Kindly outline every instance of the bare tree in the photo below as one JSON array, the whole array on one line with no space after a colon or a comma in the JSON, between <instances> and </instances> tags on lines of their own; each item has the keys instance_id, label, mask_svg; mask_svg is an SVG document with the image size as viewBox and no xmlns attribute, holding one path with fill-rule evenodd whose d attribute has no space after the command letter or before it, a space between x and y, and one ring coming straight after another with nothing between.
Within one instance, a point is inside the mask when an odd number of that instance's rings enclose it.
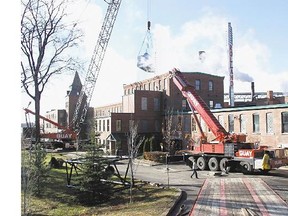
<instances>
[{"instance_id":1,"label":"bare tree","mask_svg":"<svg viewBox=\"0 0 288 216\"><path fill-rule=\"evenodd\" d=\"M173 109L168 109L165 114L164 121L164 123L162 129L163 138L165 142L165 148L169 153L170 155L173 151L173 145L172 141L174 136L175 130L174 128L173 130Z\"/></svg>"},{"instance_id":2,"label":"bare tree","mask_svg":"<svg viewBox=\"0 0 288 216\"><path fill-rule=\"evenodd\" d=\"M129 160L128 165L130 168L130 180L131 178L130 187L130 204L133 200L132 193L132 189L134 185L134 170L133 166L134 160L137 156L139 148L144 141L145 139L145 137L138 134L138 124L131 120L130 123L129 127L128 140L128 154Z\"/></svg>"},{"instance_id":3,"label":"bare tree","mask_svg":"<svg viewBox=\"0 0 288 216\"><path fill-rule=\"evenodd\" d=\"M165 148L168 152L166 155L166 166L167 178L167 182L168 188L170 187L170 183L169 170L170 170L169 165L169 158L171 154L174 154L174 149L173 140L176 129L173 129L173 109L168 109L165 114L164 120L164 124L162 128L163 139L164 139L165 144Z\"/></svg>"},{"instance_id":4,"label":"bare tree","mask_svg":"<svg viewBox=\"0 0 288 216\"><path fill-rule=\"evenodd\" d=\"M76 58L71 55L68 51L73 47L77 45L82 35L81 31L76 28L76 23L65 23L65 18L68 16L67 11L69 0L22 0L21 33L21 48L22 52L21 61L21 85L25 92L34 100L35 106L35 135L36 143L38 143L40 136L40 123L39 119L40 109L40 104L41 96L48 81L55 75L74 68L77 63Z\"/></svg>"}]
</instances>

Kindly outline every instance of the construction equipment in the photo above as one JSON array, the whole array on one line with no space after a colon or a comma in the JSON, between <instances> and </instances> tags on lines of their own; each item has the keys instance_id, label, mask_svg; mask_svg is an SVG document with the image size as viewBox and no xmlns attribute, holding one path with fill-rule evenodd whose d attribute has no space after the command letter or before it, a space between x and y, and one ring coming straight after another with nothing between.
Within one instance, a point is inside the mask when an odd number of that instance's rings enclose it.
<instances>
[{"instance_id":1,"label":"construction equipment","mask_svg":"<svg viewBox=\"0 0 288 216\"><path fill-rule=\"evenodd\" d=\"M100 70L104 57L111 34L120 6L122 0L109 0L111 1L104 0L108 5L105 17L99 34L97 43L92 56L84 84L81 90L75 109L72 121L69 126L69 128L65 128L56 122L50 120L50 119L40 116L44 120L54 125L63 130L63 132L59 133L54 133L44 134L46 133L41 134L41 138L60 139L62 140L65 139L77 141L79 136L82 124L85 120L86 116L92 96L95 86ZM28 113L35 114L34 112L28 109L23 109Z\"/></svg>"},{"instance_id":2,"label":"construction equipment","mask_svg":"<svg viewBox=\"0 0 288 216\"><path fill-rule=\"evenodd\" d=\"M152 36L150 31L151 23L149 20L147 23L147 32L146 34L142 45L137 58L137 67L147 72L153 73L155 72L153 62L153 56L151 55L153 46L152 45ZM142 52L142 48L145 49L143 54L140 53ZM145 43L145 47L143 48L144 43Z\"/></svg>"},{"instance_id":3,"label":"construction equipment","mask_svg":"<svg viewBox=\"0 0 288 216\"><path fill-rule=\"evenodd\" d=\"M246 134L232 134L226 131L213 114L203 100L197 93L193 86L189 84L182 73L178 69L174 69L170 72L174 83L178 87L182 94L186 99L192 111L197 124L201 132L201 137L198 143L195 143L194 148L189 151L184 151L186 155L186 159L192 157L196 159L198 168L201 170L208 168L212 171L222 170L226 170L227 166L233 169L241 168L242 172L251 172L258 169L262 169L262 159L264 154L264 150L270 151L270 160L271 168L276 168L288 164L288 150L282 149L269 149L268 146L257 146L253 143L246 143ZM194 111L198 113L216 138L212 141L208 143L207 138L201 129L201 126L197 117ZM188 164L190 160L186 160Z\"/></svg>"},{"instance_id":4,"label":"construction equipment","mask_svg":"<svg viewBox=\"0 0 288 216\"><path fill-rule=\"evenodd\" d=\"M54 125L59 129L61 130L61 132L53 133L46 133L44 132L40 134L40 138L47 139L48 139L51 141L61 140L64 143L69 143L69 147L72 146L75 141L77 137L77 136L76 132L75 132L69 128L63 126L58 123L51 120L41 115L38 116L45 121L50 123ZM36 113L26 108L24 108L24 110L26 114L29 113L35 115Z\"/></svg>"},{"instance_id":5,"label":"construction equipment","mask_svg":"<svg viewBox=\"0 0 288 216\"><path fill-rule=\"evenodd\" d=\"M54 125L63 130L61 133L42 133L40 138L48 138L54 140L59 140L72 142L76 142L77 147L81 128L82 124L85 120L86 116L92 96L99 73L102 63L112 31L115 22L120 6L122 0L112 0L108 1L104 0L108 4L108 8L99 34L97 43L92 56L84 84L81 90L75 109L72 121L69 126L69 128L64 127L57 123L51 120L40 115L40 118ZM35 114L34 112L28 109L23 109L28 113Z\"/></svg>"},{"instance_id":6,"label":"construction equipment","mask_svg":"<svg viewBox=\"0 0 288 216\"><path fill-rule=\"evenodd\" d=\"M85 120L89 106L95 86L101 67L107 47L112 31L122 0L110 0L109 2L105 0L108 6L104 20L99 34L97 43L94 50L90 63L83 87L82 88L76 105L73 117L71 126L79 137L81 126Z\"/></svg>"}]
</instances>

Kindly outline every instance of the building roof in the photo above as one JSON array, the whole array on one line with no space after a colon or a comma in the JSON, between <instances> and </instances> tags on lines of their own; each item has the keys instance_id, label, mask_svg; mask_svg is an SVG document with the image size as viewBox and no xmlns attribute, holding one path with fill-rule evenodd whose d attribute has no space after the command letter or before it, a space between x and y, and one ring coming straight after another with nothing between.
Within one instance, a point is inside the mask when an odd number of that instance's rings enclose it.
<instances>
[{"instance_id":1,"label":"building roof","mask_svg":"<svg viewBox=\"0 0 288 216\"><path fill-rule=\"evenodd\" d=\"M288 104L273 104L275 105L270 105L254 106L233 107L217 109L213 109L210 111L215 113L218 112L226 112L237 111L241 111L258 110L271 109L288 108Z\"/></svg>"},{"instance_id":2,"label":"building roof","mask_svg":"<svg viewBox=\"0 0 288 216\"><path fill-rule=\"evenodd\" d=\"M82 88L82 84L78 73L76 70L72 84L70 86L70 90L69 95L78 95L80 92Z\"/></svg>"},{"instance_id":3,"label":"building roof","mask_svg":"<svg viewBox=\"0 0 288 216\"><path fill-rule=\"evenodd\" d=\"M158 79L165 77L166 79L166 77L170 77L170 72L166 72L168 73L164 73L162 74L156 75L153 77L139 81L132 83L128 84L124 84L124 87L127 86L139 85L137 84L148 82L153 80ZM180 71L184 74L197 74L211 77L215 77L224 79L224 76L220 76L207 73L201 72L184 72Z\"/></svg>"},{"instance_id":4,"label":"building roof","mask_svg":"<svg viewBox=\"0 0 288 216\"><path fill-rule=\"evenodd\" d=\"M185 74L187 73L192 74L194 74L205 75L210 77L214 77L223 78L223 80L225 76L221 76L207 73L201 72L181 72Z\"/></svg>"}]
</instances>

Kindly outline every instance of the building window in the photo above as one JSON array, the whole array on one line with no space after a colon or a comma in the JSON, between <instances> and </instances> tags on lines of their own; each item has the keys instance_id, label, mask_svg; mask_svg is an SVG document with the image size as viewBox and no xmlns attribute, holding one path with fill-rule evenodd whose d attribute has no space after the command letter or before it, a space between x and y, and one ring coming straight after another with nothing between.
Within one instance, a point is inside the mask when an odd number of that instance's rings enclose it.
<instances>
[{"instance_id":1,"label":"building window","mask_svg":"<svg viewBox=\"0 0 288 216\"><path fill-rule=\"evenodd\" d=\"M224 119L222 115L219 115L218 118L219 123L224 127Z\"/></svg>"},{"instance_id":2,"label":"building window","mask_svg":"<svg viewBox=\"0 0 288 216\"><path fill-rule=\"evenodd\" d=\"M99 121L99 131L101 131L101 123L102 123L100 119Z\"/></svg>"},{"instance_id":3,"label":"building window","mask_svg":"<svg viewBox=\"0 0 288 216\"><path fill-rule=\"evenodd\" d=\"M186 110L187 108L187 100L186 99L182 99L182 110Z\"/></svg>"},{"instance_id":4,"label":"building window","mask_svg":"<svg viewBox=\"0 0 288 216\"><path fill-rule=\"evenodd\" d=\"M229 129L228 127L230 133L234 133L234 115L233 114L229 114L228 117L228 121L229 127L228 125Z\"/></svg>"},{"instance_id":5,"label":"building window","mask_svg":"<svg viewBox=\"0 0 288 216\"><path fill-rule=\"evenodd\" d=\"M154 111L160 111L160 103L159 98L154 98Z\"/></svg>"},{"instance_id":6,"label":"building window","mask_svg":"<svg viewBox=\"0 0 288 216\"><path fill-rule=\"evenodd\" d=\"M137 126L135 125L134 124L134 120L131 120L130 118L129 123L129 130L132 129L133 129L133 127Z\"/></svg>"},{"instance_id":7,"label":"building window","mask_svg":"<svg viewBox=\"0 0 288 216\"><path fill-rule=\"evenodd\" d=\"M253 114L253 133L259 133L260 131L259 116L259 114L255 113L257 114Z\"/></svg>"},{"instance_id":8,"label":"building window","mask_svg":"<svg viewBox=\"0 0 288 216\"><path fill-rule=\"evenodd\" d=\"M151 83L148 83L148 90L151 90Z\"/></svg>"},{"instance_id":9,"label":"building window","mask_svg":"<svg viewBox=\"0 0 288 216\"><path fill-rule=\"evenodd\" d=\"M197 131L196 122L195 118L193 116L191 120L192 122L192 131L195 132Z\"/></svg>"},{"instance_id":10,"label":"building window","mask_svg":"<svg viewBox=\"0 0 288 216\"><path fill-rule=\"evenodd\" d=\"M159 86L159 91L161 91L161 80L160 79L158 84Z\"/></svg>"},{"instance_id":11,"label":"building window","mask_svg":"<svg viewBox=\"0 0 288 216\"><path fill-rule=\"evenodd\" d=\"M209 91L213 91L213 81L210 80L208 83L208 89Z\"/></svg>"},{"instance_id":12,"label":"building window","mask_svg":"<svg viewBox=\"0 0 288 216\"><path fill-rule=\"evenodd\" d=\"M119 132L122 130L122 121L120 120L116 120L116 131Z\"/></svg>"},{"instance_id":13,"label":"building window","mask_svg":"<svg viewBox=\"0 0 288 216\"><path fill-rule=\"evenodd\" d=\"M214 107L214 103L211 99L209 102L209 107L212 108Z\"/></svg>"},{"instance_id":14,"label":"building window","mask_svg":"<svg viewBox=\"0 0 288 216\"><path fill-rule=\"evenodd\" d=\"M141 100L141 110L147 110L147 97L142 97Z\"/></svg>"},{"instance_id":15,"label":"building window","mask_svg":"<svg viewBox=\"0 0 288 216\"><path fill-rule=\"evenodd\" d=\"M242 133L246 133L247 132L246 129L246 116L242 114L240 116L240 132Z\"/></svg>"},{"instance_id":16,"label":"building window","mask_svg":"<svg viewBox=\"0 0 288 216\"><path fill-rule=\"evenodd\" d=\"M159 120L155 120L154 122L155 132L160 132L160 124Z\"/></svg>"},{"instance_id":17,"label":"building window","mask_svg":"<svg viewBox=\"0 0 288 216\"><path fill-rule=\"evenodd\" d=\"M163 82L163 88L165 91L166 87L166 79L164 79Z\"/></svg>"},{"instance_id":18,"label":"building window","mask_svg":"<svg viewBox=\"0 0 288 216\"><path fill-rule=\"evenodd\" d=\"M178 116L177 130L180 131L182 130L182 116Z\"/></svg>"},{"instance_id":19,"label":"building window","mask_svg":"<svg viewBox=\"0 0 288 216\"><path fill-rule=\"evenodd\" d=\"M95 120L95 131L98 131L98 122L99 121Z\"/></svg>"},{"instance_id":20,"label":"building window","mask_svg":"<svg viewBox=\"0 0 288 216\"><path fill-rule=\"evenodd\" d=\"M103 120L103 131L105 131L105 120Z\"/></svg>"},{"instance_id":21,"label":"building window","mask_svg":"<svg viewBox=\"0 0 288 216\"><path fill-rule=\"evenodd\" d=\"M110 121L111 120L107 119L107 131L110 131Z\"/></svg>"},{"instance_id":22,"label":"building window","mask_svg":"<svg viewBox=\"0 0 288 216\"><path fill-rule=\"evenodd\" d=\"M288 133L288 112L282 112L281 115L281 121L282 129L282 133Z\"/></svg>"},{"instance_id":23,"label":"building window","mask_svg":"<svg viewBox=\"0 0 288 216\"><path fill-rule=\"evenodd\" d=\"M188 117L186 115L184 118L184 129L182 129L186 132L189 132L190 128L189 126L190 122Z\"/></svg>"},{"instance_id":24,"label":"building window","mask_svg":"<svg viewBox=\"0 0 288 216\"><path fill-rule=\"evenodd\" d=\"M141 120L140 122L141 128L141 132L147 132L148 130L148 121L146 120Z\"/></svg>"},{"instance_id":25,"label":"building window","mask_svg":"<svg viewBox=\"0 0 288 216\"><path fill-rule=\"evenodd\" d=\"M207 132L207 129L206 124L202 117L200 119L199 117L200 125L203 131Z\"/></svg>"},{"instance_id":26,"label":"building window","mask_svg":"<svg viewBox=\"0 0 288 216\"><path fill-rule=\"evenodd\" d=\"M274 132L273 125L273 117L272 113L267 113L266 116L266 133L270 134Z\"/></svg>"},{"instance_id":27,"label":"building window","mask_svg":"<svg viewBox=\"0 0 288 216\"><path fill-rule=\"evenodd\" d=\"M201 81L197 79L196 81L195 79L195 89L197 90L201 90Z\"/></svg>"}]
</instances>

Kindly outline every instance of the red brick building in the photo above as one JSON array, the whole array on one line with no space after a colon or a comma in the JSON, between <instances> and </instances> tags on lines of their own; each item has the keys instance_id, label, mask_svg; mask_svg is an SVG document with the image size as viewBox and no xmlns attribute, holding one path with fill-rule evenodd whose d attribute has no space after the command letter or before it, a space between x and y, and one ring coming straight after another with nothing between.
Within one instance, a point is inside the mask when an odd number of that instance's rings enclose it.
<instances>
[{"instance_id":1,"label":"red brick building","mask_svg":"<svg viewBox=\"0 0 288 216\"><path fill-rule=\"evenodd\" d=\"M116 149L120 149L124 154L127 153L127 134L132 121L138 124L138 131L139 135L149 138L154 137L155 148L160 149L160 144L162 142L162 131L164 123L165 113L171 109L177 118L174 125L182 125L181 129L175 126L175 137L182 139L185 134L191 134L191 114L187 113L191 110L179 90L174 84L169 73L165 73L142 81L124 85L124 92L121 103L100 107L94 109L94 117L96 121L97 129L100 133L99 141L107 152L115 155ZM217 104L223 107L224 101L224 92L223 81L224 77L217 76L196 72L190 72L188 73L183 73L189 82L194 85L199 94L210 107L213 107Z\"/></svg>"},{"instance_id":2,"label":"red brick building","mask_svg":"<svg viewBox=\"0 0 288 216\"><path fill-rule=\"evenodd\" d=\"M147 138L153 137L154 150L160 149L160 145L163 140L163 131L166 121L168 111L173 113L173 138L180 141L182 150L187 148L192 138L195 142L199 136L199 129L196 125L189 107L186 101L179 90L174 84L169 73L165 73L142 81L129 84L123 86L122 102L94 108L89 108L87 115L85 127L82 128L82 132L87 140L90 128L86 126L93 121L96 127L96 131L100 133L98 142L102 145L104 150L110 154L116 154L116 149L121 150L123 154L127 154L128 146L127 135L129 132L129 127L133 121L138 124L138 134ZM223 83L224 77L197 72L182 72L190 84L194 86L197 92L210 108L213 113L228 132L243 133L247 134L247 141L271 146L288 145L288 111L287 96L275 97L272 91L268 91L266 97L262 95L258 94L258 98L251 96L251 100L245 100L240 103L234 102L239 107L229 108L224 102L224 88ZM76 73L72 84L67 92L66 103L66 108L67 126L71 123L75 108L82 86L78 73ZM213 135L209 130L200 117L201 126L209 139L214 139ZM59 119L55 119L59 124Z\"/></svg>"},{"instance_id":3,"label":"red brick building","mask_svg":"<svg viewBox=\"0 0 288 216\"><path fill-rule=\"evenodd\" d=\"M266 145L272 147L278 147L284 146L288 147L288 104L278 104L274 105L252 106L240 107L217 109L211 110L212 112L221 124L228 132L240 134L238 133L246 134L247 138L246 137L247 142L257 143L260 145ZM197 141L200 136L200 132L199 128L196 124L192 116L192 137L193 141ZM214 136L206 125L202 120L200 116L197 118L200 119L202 129L209 140L216 138Z\"/></svg>"}]
</instances>

